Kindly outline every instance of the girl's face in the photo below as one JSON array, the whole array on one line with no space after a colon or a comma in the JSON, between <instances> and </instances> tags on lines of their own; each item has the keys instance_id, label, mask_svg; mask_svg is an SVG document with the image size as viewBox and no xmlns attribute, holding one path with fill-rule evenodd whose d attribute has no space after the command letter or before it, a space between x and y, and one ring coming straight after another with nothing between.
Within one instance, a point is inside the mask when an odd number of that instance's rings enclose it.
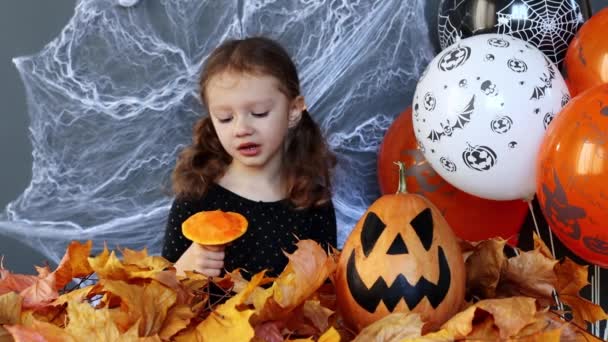
<instances>
[{"instance_id":1,"label":"girl's face","mask_svg":"<svg viewBox=\"0 0 608 342\"><path fill-rule=\"evenodd\" d=\"M206 96L211 119L222 146L233 159L233 164L236 163L247 168L263 169L270 168L274 170L280 167L284 142L289 128L295 126L299 121L304 105L303 97L299 96L291 102L279 89L279 82L272 76L257 75L229 72L223 72L212 77L209 81L206 88Z\"/></svg>"}]
</instances>

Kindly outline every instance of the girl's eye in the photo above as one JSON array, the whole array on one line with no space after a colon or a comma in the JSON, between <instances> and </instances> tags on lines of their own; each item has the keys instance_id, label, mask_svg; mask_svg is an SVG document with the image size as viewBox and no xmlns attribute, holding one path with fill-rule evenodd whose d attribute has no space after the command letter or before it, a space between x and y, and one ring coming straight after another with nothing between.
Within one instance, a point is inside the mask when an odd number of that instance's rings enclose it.
<instances>
[{"instance_id":1,"label":"girl's eye","mask_svg":"<svg viewBox=\"0 0 608 342\"><path fill-rule=\"evenodd\" d=\"M264 117L268 115L270 113L268 112L264 112L262 113L250 113L255 117Z\"/></svg>"},{"instance_id":2,"label":"girl's eye","mask_svg":"<svg viewBox=\"0 0 608 342\"><path fill-rule=\"evenodd\" d=\"M231 121L232 119L232 117L227 117L229 118L218 118L218 121L221 123L227 123Z\"/></svg>"}]
</instances>

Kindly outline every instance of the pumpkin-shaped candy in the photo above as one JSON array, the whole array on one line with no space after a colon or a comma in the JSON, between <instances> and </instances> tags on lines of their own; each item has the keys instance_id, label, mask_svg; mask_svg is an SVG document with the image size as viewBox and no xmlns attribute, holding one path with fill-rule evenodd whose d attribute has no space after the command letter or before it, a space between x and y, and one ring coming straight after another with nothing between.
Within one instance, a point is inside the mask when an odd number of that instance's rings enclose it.
<instances>
[{"instance_id":1,"label":"pumpkin-shaped candy","mask_svg":"<svg viewBox=\"0 0 608 342\"><path fill-rule=\"evenodd\" d=\"M336 291L338 307L347 325L357 331L393 312L417 312L426 323L424 331L434 330L460 310L464 300L466 276L463 257L456 237L439 211L432 203L422 196L405 192L405 167L400 163L400 184L398 193L384 195L374 202L358 222L345 243L340 257L336 274Z\"/></svg>"},{"instance_id":2,"label":"pumpkin-shaped candy","mask_svg":"<svg viewBox=\"0 0 608 342\"><path fill-rule=\"evenodd\" d=\"M204 245L222 245L233 241L241 236L246 232L248 225L246 218L239 213L231 212L225 212L218 209L213 211L202 211L191 216L182 223L182 232L184 236L194 242Z\"/></svg>"}]
</instances>

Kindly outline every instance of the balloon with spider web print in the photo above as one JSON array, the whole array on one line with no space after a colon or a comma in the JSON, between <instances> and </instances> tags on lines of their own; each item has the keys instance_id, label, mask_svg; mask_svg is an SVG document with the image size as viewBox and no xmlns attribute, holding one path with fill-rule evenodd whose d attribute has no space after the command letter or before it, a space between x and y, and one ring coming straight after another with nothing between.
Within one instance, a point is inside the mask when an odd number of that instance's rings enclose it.
<instances>
[{"instance_id":1,"label":"balloon with spider web print","mask_svg":"<svg viewBox=\"0 0 608 342\"><path fill-rule=\"evenodd\" d=\"M555 63L560 65L565 55L569 43L583 23L590 17L590 5L588 0L442 0L439 6L438 29L440 49L443 49L461 39L479 34L488 33L507 34L523 40L538 48Z\"/></svg>"}]
</instances>

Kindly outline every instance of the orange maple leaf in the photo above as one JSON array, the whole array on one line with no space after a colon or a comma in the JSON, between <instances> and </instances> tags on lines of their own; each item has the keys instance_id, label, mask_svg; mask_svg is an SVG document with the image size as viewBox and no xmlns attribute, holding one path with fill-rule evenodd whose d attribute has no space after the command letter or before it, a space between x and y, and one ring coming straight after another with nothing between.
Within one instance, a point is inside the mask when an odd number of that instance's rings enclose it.
<instances>
[{"instance_id":1,"label":"orange maple leaf","mask_svg":"<svg viewBox=\"0 0 608 342\"><path fill-rule=\"evenodd\" d=\"M152 336L158 334L162 327L169 309L176 302L176 293L168 288L155 281L142 285L129 284L123 281L115 280L102 280L101 283L105 290L112 293L120 298L122 302L121 306L123 311L127 314L128 318L127 326L139 321L138 332L140 336Z\"/></svg>"},{"instance_id":2,"label":"orange maple leaf","mask_svg":"<svg viewBox=\"0 0 608 342\"><path fill-rule=\"evenodd\" d=\"M585 322L593 323L599 320L603 320L608 319L608 316L601 306L595 304L581 297L580 292L582 288L588 285L588 275L587 266L578 265L569 258L565 258L562 262L556 265L556 272L558 280L556 290L560 300L567 304L572 310L573 317L575 324L581 327L587 327Z\"/></svg>"}]
</instances>

